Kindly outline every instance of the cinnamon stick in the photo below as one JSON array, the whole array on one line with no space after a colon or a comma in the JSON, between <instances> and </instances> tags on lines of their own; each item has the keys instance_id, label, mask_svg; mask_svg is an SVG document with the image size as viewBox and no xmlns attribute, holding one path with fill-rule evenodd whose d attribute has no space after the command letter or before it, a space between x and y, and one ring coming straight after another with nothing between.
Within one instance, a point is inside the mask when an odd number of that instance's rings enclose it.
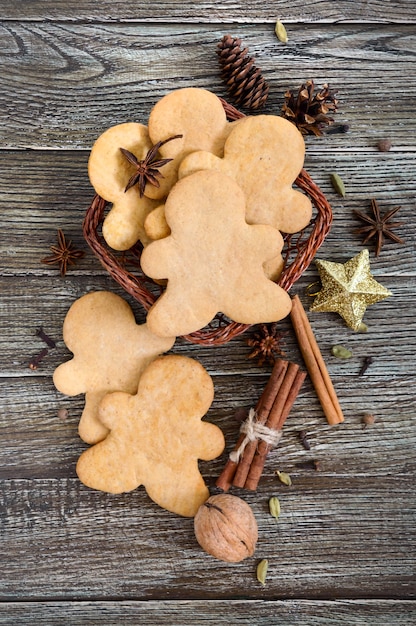
<instances>
[{"instance_id":1,"label":"cinnamon stick","mask_svg":"<svg viewBox=\"0 0 416 626\"><path fill-rule=\"evenodd\" d=\"M330 425L338 424L344 421L344 417L334 388L325 363L303 306L298 296L295 296L292 300L291 320L297 337L298 342L304 361L325 415L327 420Z\"/></svg>"},{"instance_id":2,"label":"cinnamon stick","mask_svg":"<svg viewBox=\"0 0 416 626\"><path fill-rule=\"evenodd\" d=\"M288 371L283 384L270 413L266 425L269 428L277 431L281 431L294 403L306 376L306 372L300 371L297 365L290 363ZM266 459L271 447L266 441L262 440L258 443L257 449L252 461L244 486L245 489L251 490L255 491L263 471Z\"/></svg>"},{"instance_id":3,"label":"cinnamon stick","mask_svg":"<svg viewBox=\"0 0 416 626\"><path fill-rule=\"evenodd\" d=\"M261 420L261 423L265 423L269 413L273 404L288 366L288 362L281 359L278 359L275 364L267 384L257 403L256 408L257 420ZM239 465L239 461L235 461L228 459L224 468L216 482L216 486L227 492L233 481ZM236 453L240 448L245 438L245 434L241 433L235 446L233 452ZM256 444L257 442L249 442Z\"/></svg>"},{"instance_id":4,"label":"cinnamon stick","mask_svg":"<svg viewBox=\"0 0 416 626\"><path fill-rule=\"evenodd\" d=\"M279 360L278 375L274 376L271 386L270 402L266 405L261 403L257 412L257 416L256 423L261 424L266 424L270 412L283 385L287 375L287 371L291 364L286 361ZM237 468L232 482L233 486L243 488L254 456L258 445L258 440L248 442L245 448Z\"/></svg>"}]
</instances>

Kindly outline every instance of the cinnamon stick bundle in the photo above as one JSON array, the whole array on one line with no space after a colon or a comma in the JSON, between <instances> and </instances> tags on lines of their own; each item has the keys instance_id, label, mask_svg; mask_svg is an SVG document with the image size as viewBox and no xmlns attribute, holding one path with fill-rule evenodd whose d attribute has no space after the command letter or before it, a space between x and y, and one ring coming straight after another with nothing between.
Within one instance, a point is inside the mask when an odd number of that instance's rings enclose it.
<instances>
[{"instance_id":1,"label":"cinnamon stick bundle","mask_svg":"<svg viewBox=\"0 0 416 626\"><path fill-rule=\"evenodd\" d=\"M281 390L277 397L267 420L266 426L279 432L281 431L299 392L304 380L306 376L306 372L300 371L297 365L296 370L290 378L290 383L287 389ZM272 447L263 440L258 443L258 445L245 481L244 488L248 490L255 490L262 474L267 456ZM289 368L295 364L290 363Z\"/></svg>"},{"instance_id":2,"label":"cinnamon stick bundle","mask_svg":"<svg viewBox=\"0 0 416 626\"><path fill-rule=\"evenodd\" d=\"M281 380L288 366L287 362L280 359L275 362L271 375L265 388L257 403L255 409L259 423L265 423L268 414L273 404L278 389L280 388ZM232 453L225 466L220 476L216 481L216 485L224 491L228 491L232 484L239 465L239 457L233 460L245 439L246 435L241 433Z\"/></svg>"},{"instance_id":3,"label":"cinnamon stick bundle","mask_svg":"<svg viewBox=\"0 0 416 626\"><path fill-rule=\"evenodd\" d=\"M292 309L290 314L292 323L305 364L327 420L330 425L338 424L344 421L344 417L334 388L325 363L303 306L298 296L292 298Z\"/></svg>"},{"instance_id":4,"label":"cinnamon stick bundle","mask_svg":"<svg viewBox=\"0 0 416 626\"><path fill-rule=\"evenodd\" d=\"M251 410L249 417L243 425L242 431L236 445L216 483L217 486L225 491L229 489L231 485L252 490L256 489L263 470L267 455L280 438L282 429L302 384L306 374L300 371L298 365L279 359L275 364L269 380L256 406L255 411Z\"/></svg>"}]
</instances>

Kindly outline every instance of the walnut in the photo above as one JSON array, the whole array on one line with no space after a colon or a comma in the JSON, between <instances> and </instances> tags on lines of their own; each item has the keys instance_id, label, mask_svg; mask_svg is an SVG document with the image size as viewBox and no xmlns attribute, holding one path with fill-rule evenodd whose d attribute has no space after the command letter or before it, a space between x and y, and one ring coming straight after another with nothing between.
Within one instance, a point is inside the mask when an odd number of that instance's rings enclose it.
<instances>
[{"instance_id":1,"label":"walnut","mask_svg":"<svg viewBox=\"0 0 416 626\"><path fill-rule=\"evenodd\" d=\"M228 562L238 562L254 554L256 544L258 537L258 529L256 520L250 506L241 498L227 494L212 495L198 510L194 520L194 529L196 538L201 547L209 554L221 560Z\"/></svg>"}]
</instances>

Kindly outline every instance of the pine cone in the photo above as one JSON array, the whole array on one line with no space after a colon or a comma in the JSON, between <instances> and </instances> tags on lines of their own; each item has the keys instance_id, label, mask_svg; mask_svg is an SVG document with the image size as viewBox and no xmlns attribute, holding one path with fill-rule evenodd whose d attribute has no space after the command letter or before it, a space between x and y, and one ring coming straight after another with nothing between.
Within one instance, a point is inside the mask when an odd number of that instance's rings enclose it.
<instances>
[{"instance_id":1,"label":"pine cone","mask_svg":"<svg viewBox=\"0 0 416 626\"><path fill-rule=\"evenodd\" d=\"M248 109L256 109L262 106L265 102L268 96L269 90L269 86L263 77L260 70L254 64L254 59L247 55L248 48L241 49L241 39L232 37L231 35L225 35L219 43L217 51L221 72L221 77L226 84L228 93L230 97L236 104Z\"/></svg>"},{"instance_id":2,"label":"pine cone","mask_svg":"<svg viewBox=\"0 0 416 626\"><path fill-rule=\"evenodd\" d=\"M296 96L290 91L285 92L285 102L282 108L282 115L297 126L303 135L312 135L321 136L323 128L333 123L334 119L326 115L330 112L336 113L338 102L335 97L335 92L330 90L329 86L326 83L321 90L314 95L314 80L307 80L300 88Z\"/></svg>"}]
</instances>

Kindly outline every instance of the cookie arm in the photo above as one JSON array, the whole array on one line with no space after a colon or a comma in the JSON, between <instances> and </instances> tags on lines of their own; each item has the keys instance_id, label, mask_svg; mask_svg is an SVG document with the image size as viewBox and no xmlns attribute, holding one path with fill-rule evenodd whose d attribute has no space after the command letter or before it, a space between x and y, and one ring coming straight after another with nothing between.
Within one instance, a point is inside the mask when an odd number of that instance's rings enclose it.
<instances>
[{"instance_id":1,"label":"cookie arm","mask_svg":"<svg viewBox=\"0 0 416 626\"><path fill-rule=\"evenodd\" d=\"M203 293L195 293L191 294L186 285L181 286L177 284L176 289L169 280L166 290L157 300L148 312L147 317L147 324L150 330L158 336L165 337L186 335L205 327L213 318L218 311L210 298L206 298Z\"/></svg>"},{"instance_id":2,"label":"cookie arm","mask_svg":"<svg viewBox=\"0 0 416 626\"><path fill-rule=\"evenodd\" d=\"M53 374L53 382L57 390L66 395L73 396L86 392L86 387L84 378L82 374L78 369L72 358L71 360L61 364L55 370Z\"/></svg>"},{"instance_id":3,"label":"cookie arm","mask_svg":"<svg viewBox=\"0 0 416 626\"><path fill-rule=\"evenodd\" d=\"M136 475L135 469L132 463L129 463L122 450L120 450L115 440L109 436L107 439L99 443L82 453L78 461L76 468L77 475L82 483L88 487L109 493L117 494L132 491L140 485L140 482Z\"/></svg>"},{"instance_id":4,"label":"cookie arm","mask_svg":"<svg viewBox=\"0 0 416 626\"><path fill-rule=\"evenodd\" d=\"M169 236L167 238L155 241L149 244L142 252L140 261L142 270L146 275L156 280L162 280L168 278L169 258L170 258L169 249Z\"/></svg>"},{"instance_id":5,"label":"cookie arm","mask_svg":"<svg viewBox=\"0 0 416 626\"><path fill-rule=\"evenodd\" d=\"M147 492L150 498L160 506L171 512L187 517L193 517L196 513L198 509L209 496L209 491L199 471L197 461L191 458L181 469L175 473L171 472L167 466L163 474L150 475L143 481Z\"/></svg>"},{"instance_id":6,"label":"cookie arm","mask_svg":"<svg viewBox=\"0 0 416 626\"><path fill-rule=\"evenodd\" d=\"M101 391L87 391L85 395L85 404L78 427L79 437L85 442L91 444L96 444L105 438L110 430L100 421L98 411L100 403L106 393L105 389Z\"/></svg>"},{"instance_id":7,"label":"cookie arm","mask_svg":"<svg viewBox=\"0 0 416 626\"><path fill-rule=\"evenodd\" d=\"M209 461L214 459L221 455L225 447L225 439L222 430L214 424L207 422L200 422L200 431L196 443L194 454L200 459L204 461Z\"/></svg>"}]
</instances>

